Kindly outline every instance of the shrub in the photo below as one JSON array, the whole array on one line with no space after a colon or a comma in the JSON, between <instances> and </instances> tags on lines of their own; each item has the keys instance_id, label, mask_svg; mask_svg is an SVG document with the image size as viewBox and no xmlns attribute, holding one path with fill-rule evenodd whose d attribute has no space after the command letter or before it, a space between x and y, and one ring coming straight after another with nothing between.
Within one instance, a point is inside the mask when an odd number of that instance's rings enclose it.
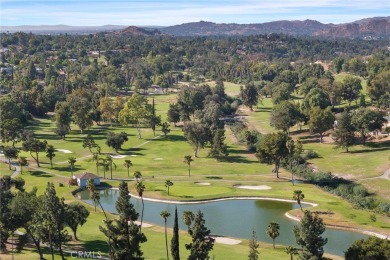
<instances>
[{"instance_id":1,"label":"shrub","mask_svg":"<svg viewBox=\"0 0 390 260\"><path fill-rule=\"evenodd\" d=\"M68 184L72 186L76 186L77 184L77 180L72 178L71 177L68 181Z\"/></svg>"},{"instance_id":2,"label":"shrub","mask_svg":"<svg viewBox=\"0 0 390 260\"><path fill-rule=\"evenodd\" d=\"M318 152L317 154L315 151L310 150L305 154L304 158L307 160L310 159L319 158Z\"/></svg>"},{"instance_id":3,"label":"shrub","mask_svg":"<svg viewBox=\"0 0 390 260\"><path fill-rule=\"evenodd\" d=\"M64 187L64 184L60 182L59 185L59 187Z\"/></svg>"}]
</instances>

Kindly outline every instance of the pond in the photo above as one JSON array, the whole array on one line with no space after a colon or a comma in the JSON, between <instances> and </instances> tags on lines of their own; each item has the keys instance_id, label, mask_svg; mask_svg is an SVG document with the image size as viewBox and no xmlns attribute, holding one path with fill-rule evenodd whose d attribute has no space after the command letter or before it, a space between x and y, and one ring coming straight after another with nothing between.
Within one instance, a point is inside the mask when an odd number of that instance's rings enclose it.
<instances>
[{"instance_id":1,"label":"pond","mask_svg":"<svg viewBox=\"0 0 390 260\"><path fill-rule=\"evenodd\" d=\"M204 215L206 221L206 225L211 231L213 235L227 236L238 238L250 239L252 234L252 230L255 229L258 240L265 242L272 243L272 240L266 235L266 227L272 221L276 221L280 226L280 236L275 240L277 244L292 245L297 246L292 231L297 222L289 219L284 215L287 211L299 208L298 204L294 203L279 201L248 199L236 199L232 200L216 201L204 203L177 204L149 201L145 200L144 222L152 223L158 225L163 226L163 221L159 213L164 210L171 212L171 216L167 223L170 228L173 224L173 218L175 207L177 206L179 218L179 228L185 231L187 228L181 220L182 211L190 210L195 213L200 209ZM329 239L324 251L336 255L343 256L348 247L356 240L369 237L366 235L354 232L326 228L327 229L323 236ZM115 204L117 198L119 194L119 190L99 190L102 205L105 210L116 213ZM89 200L89 191L81 191L76 196L80 199L92 205L93 201ZM136 211L140 213L142 208L142 204L140 200L132 197L130 201L134 204Z\"/></svg>"}]
</instances>

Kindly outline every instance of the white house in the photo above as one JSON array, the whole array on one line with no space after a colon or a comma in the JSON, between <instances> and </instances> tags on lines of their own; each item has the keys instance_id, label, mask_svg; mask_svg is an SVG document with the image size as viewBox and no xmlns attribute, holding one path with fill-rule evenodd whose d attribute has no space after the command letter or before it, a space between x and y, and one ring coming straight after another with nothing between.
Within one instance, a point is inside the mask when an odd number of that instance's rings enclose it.
<instances>
[{"instance_id":1,"label":"white house","mask_svg":"<svg viewBox=\"0 0 390 260\"><path fill-rule=\"evenodd\" d=\"M87 182L89 179L93 179L94 183L96 186L100 185L100 177L92 173L85 172L77 175L74 175L74 177L77 181L78 186L82 187L86 187L87 183Z\"/></svg>"}]
</instances>

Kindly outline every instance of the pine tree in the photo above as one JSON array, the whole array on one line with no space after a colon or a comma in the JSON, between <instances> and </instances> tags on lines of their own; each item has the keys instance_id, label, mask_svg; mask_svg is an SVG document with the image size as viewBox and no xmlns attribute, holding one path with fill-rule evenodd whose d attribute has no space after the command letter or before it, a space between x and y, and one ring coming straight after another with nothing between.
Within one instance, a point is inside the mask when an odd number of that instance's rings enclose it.
<instances>
[{"instance_id":1,"label":"pine tree","mask_svg":"<svg viewBox=\"0 0 390 260\"><path fill-rule=\"evenodd\" d=\"M297 244L302 247L302 251L300 255L300 259L311 259L315 260L318 259L322 259L324 251L323 246L327 243L327 239L322 237L321 236L325 230L325 226L322 219L318 215L317 213L313 215L311 212L306 210L303 217L298 225L293 227L294 234Z\"/></svg>"},{"instance_id":2,"label":"pine tree","mask_svg":"<svg viewBox=\"0 0 390 260\"><path fill-rule=\"evenodd\" d=\"M132 260L145 259L142 257L143 253L140 247L140 243L143 243L147 241L146 237L140 230L138 225L133 222L138 219L138 215L130 201L130 197L127 183L122 181L119 186L119 196L116 205L116 209L119 215L119 219L105 221L106 227L100 226L100 230L105 234L111 242L110 255L113 259L127 259Z\"/></svg>"},{"instance_id":3,"label":"pine tree","mask_svg":"<svg viewBox=\"0 0 390 260\"><path fill-rule=\"evenodd\" d=\"M192 243L185 245L187 250L190 250L190 254L187 260L194 260L207 259L209 258L208 254L213 248L215 239L211 238L210 235L211 231L205 226L205 221L203 217L203 213L199 210L195 216L193 224L189 232L192 238Z\"/></svg>"},{"instance_id":4,"label":"pine tree","mask_svg":"<svg viewBox=\"0 0 390 260\"><path fill-rule=\"evenodd\" d=\"M173 236L171 242L171 251L172 259L175 260L180 260L179 247L179 231L178 220L177 207L175 207L175 212L173 230Z\"/></svg>"},{"instance_id":5,"label":"pine tree","mask_svg":"<svg viewBox=\"0 0 390 260\"><path fill-rule=\"evenodd\" d=\"M335 139L336 148L345 148L347 153L348 152L348 148L353 145L355 141L355 137L354 133L355 129L353 125L352 124L352 118L350 114L346 111L344 112L343 112L340 118L337 122L336 130L335 131L333 135L334 141Z\"/></svg>"},{"instance_id":6,"label":"pine tree","mask_svg":"<svg viewBox=\"0 0 390 260\"><path fill-rule=\"evenodd\" d=\"M249 242L249 247L250 249L248 257L248 260L257 260L258 258L259 253L258 249L259 247L259 243L257 242L256 233L254 229L252 232L252 238Z\"/></svg>"}]
</instances>

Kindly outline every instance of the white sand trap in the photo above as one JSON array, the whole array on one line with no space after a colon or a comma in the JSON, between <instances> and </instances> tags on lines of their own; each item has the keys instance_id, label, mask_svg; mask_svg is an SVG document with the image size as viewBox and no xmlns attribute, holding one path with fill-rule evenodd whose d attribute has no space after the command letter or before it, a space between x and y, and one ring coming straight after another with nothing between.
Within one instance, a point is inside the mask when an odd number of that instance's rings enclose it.
<instances>
[{"instance_id":1,"label":"white sand trap","mask_svg":"<svg viewBox=\"0 0 390 260\"><path fill-rule=\"evenodd\" d=\"M132 157L136 157L138 155L129 155Z\"/></svg>"},{"instance_id":2,"label":"white sand trap","mask_svg":"<svg viewBox=\"0 0 390 260\"><path fill-rule=\"evenodd\" d=\"M163 158L153 158L153 160L163 160Z\"/></svg>"},{"instance_id":3,"label":"white sand trap","mask_svg":"<svg viewBox=\"0 0 390 260\"><path fill-rule=\"evenodd\" d=\"M111 155L110 154L111 158L118 159L122 159L126 157L126 155Z\"/></svg>"},{"instance_id":4,"label":"white sand trap","mask_svg":"<svg viewBox=\"0 0 390 260\"><path fill-rule=\"evenodd\" d=\"M153 225L143 222L142 225L142 227L148 228L153 226ZM141 223L142 222L138 221L133 222L138 225L141 225Z\"/></svg>"},{"instance_id":5,"label":"white sand trap","mask_svg":"<svg viewBox=\"0 0 390 260\"><path fill-rule=\"evenodd\" d=\"M223 237L212 237L214 238L216 243L231 245L236 245L241 243L241 240L234 239Z\"/></svg>"},{"instance_id":6,"label":"white sand trap","mask_svg":"<svg viewBox=\"0 0 390 260\"><path fill-rule=\"evenodd\" d=\"M272 189L272 187L265 185L252 186L242 185L238 185L240 186L236 186L234 187L243 189L256 190L268 190Z\"/></svg>"},{"instance_id":7,"label":"white sand trap","mask_svg":"<svg viewBox=\"0 0 390 260\"><path fill-rule=\"evenodd\" d=\"M62 152L67 154L74 153L72 151L64 149L54 149L60 152Z\"/></svg>"},{"instance_id":8,"label":"white sand trap","mask_svg":"<svg viewBox=\"0 0 390 260\"><path fill-rule=\"evenodd\" d=\"M210 183L206 182L195 182L195 184L200 185L207 186L212 185Z\"/></svg>"}]
</instances>

